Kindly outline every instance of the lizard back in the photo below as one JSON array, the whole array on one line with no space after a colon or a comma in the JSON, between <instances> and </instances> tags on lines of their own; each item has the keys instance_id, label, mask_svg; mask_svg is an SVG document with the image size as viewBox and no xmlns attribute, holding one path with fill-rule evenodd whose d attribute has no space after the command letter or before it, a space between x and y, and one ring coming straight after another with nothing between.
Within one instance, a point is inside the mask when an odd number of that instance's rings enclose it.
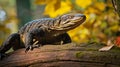
<instances>
[{"instance_id":1,"label":"lizard back","mask_svg":"<svg viewBox=\"0 0 120 67\"><path fill-rule=\"evenodd\" d=\"M55 19L51 18L45 18L41 19L37 19L27 23L22 27L20 29L18 32L19 34L23 34L29 32L34 29L38 28L42 28L43 26L50 27L54 25L54 23Z\"/></svg>"}]
</instances>

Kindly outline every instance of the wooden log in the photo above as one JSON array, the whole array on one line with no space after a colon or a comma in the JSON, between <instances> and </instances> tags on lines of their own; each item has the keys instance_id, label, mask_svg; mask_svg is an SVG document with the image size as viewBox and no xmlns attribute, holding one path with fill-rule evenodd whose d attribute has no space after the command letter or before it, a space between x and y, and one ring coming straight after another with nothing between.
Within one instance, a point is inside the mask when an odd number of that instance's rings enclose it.
<instances>
[{"instance_id":1,"label":"wooden log","mask_svg":"<svg viewBox=\"0 0 120 67\"><path fill-rule=\"evenodd\" d=\"M32 51L30 51L27 53L25 53L25 49L20 49L9 54L9 56L0 61L0 67L13 67L15 66L30 67L28 66L33 67L120 67L120 48L114 47L113 46L112 50L105 52L100 52L97 50L104 46L105 45L97 44L98 43L90 44L82 44L78 45L71 43L72 44L60 45L46 45L42 47L38 48L36 48Z\"/></svg>"}]
</instances>

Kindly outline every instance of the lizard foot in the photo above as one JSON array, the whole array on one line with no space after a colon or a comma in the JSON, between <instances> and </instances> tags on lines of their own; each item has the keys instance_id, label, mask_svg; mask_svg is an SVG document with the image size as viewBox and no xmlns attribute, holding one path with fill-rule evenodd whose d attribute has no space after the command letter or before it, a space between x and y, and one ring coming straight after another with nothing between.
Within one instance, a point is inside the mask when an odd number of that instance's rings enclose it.
<instances>
[{"instance_id":1,"label":"lizard foot","mask_svg":"<svg viewBox=\"0 0 120 67\"><path fill-rule=\"evenodd\" d=\"M36 44L38 45L28 45L26 48L25 52L26 54L29 50L33 50L34 48L38 48L42 46L41 44Z\"/></svg>"},{"instance_id":2,"label":"lizard foot","mask_svg":"<svg viewBox=\"0 0 120 67\"><path fill-rule=\"evenodd\" d=\"M26 48L25 52L26 54L29 50L33 50L35 48L31 45L28 45Z\"/></svg>"},{"instance_id":3,"label":"lizard foot","mask_svg":"<svg viewBox=\"0 0 120 67\"><path fill-rule=\"evenodd\" d=\"M37 44L32 46L34 47L32 48L38 48L42 46L41 44Z\"/></svg>"}]
</instances>

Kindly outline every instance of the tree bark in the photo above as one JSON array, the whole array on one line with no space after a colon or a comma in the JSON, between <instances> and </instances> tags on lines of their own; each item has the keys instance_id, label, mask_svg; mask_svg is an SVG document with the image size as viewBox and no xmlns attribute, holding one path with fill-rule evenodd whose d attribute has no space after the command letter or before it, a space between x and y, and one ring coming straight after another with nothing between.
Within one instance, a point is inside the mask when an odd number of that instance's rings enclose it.
<instances>
[{"instance_id":1,"label":"tree bark","mask_svg":"<svg viewBox=\"0 0 120 67\"><path fill-rule=\"evenodd\" d=\"M59 45L46 45L42 47L38 48L36 48L32 51L30 51L27 53L25 53L25 49L20 49L9 54L9 56L5 58L1 61L0 62L0 67L12 67L16 66L29 67L120 67L120 48L114 47L113 48L113 49L107 52L100 52L97 50L104 46L105 45L97 44L98 43L90 44L81 44L77 45L72 43L73 44Z\"/></svg>"},{"instance_id":2,"label":"tree bark","mask_svg":"<svg viewBox=\"0 0 120 67\"><path fill-rule=\"evenodd\" d=\"M118 14L120 18L120 4L119 0L112 0L112 3L115 10Z\"/></svg>"}]
</instances>

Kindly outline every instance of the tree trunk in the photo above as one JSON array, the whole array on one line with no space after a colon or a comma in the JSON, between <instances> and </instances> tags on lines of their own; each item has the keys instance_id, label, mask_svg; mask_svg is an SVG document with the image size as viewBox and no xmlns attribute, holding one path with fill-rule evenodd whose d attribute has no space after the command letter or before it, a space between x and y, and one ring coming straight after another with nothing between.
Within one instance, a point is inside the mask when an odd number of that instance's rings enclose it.
<instances>
[{"instance_id":1,"label":"tree trunk","mask_svg":"<svg viewBox=\"0 0 120 67\"><path fill-rule=\"evenodd\" d=\"M46 45L42 47L38 48L36 48L32 51L30 51L27 53L25 53L25 49L20 49L9 54L9 56L5 58L1 61L0 62L0 67L9 67L20 66L25 67L23 66L28 67L120 67L120 48L114 47L113 48L113 49L107 52L100 52L97 50L104 46L106 45L96 44L98 43L90 44L82 44L78 45L71 43L73 44L59 45Z\"/></svg>"},{"instance_id":2,"label":"tree trunk","mask_svg":"<svg viewBox=\"0 0 120 67\"><path fill-rule=\"evenodd\" d=\"M117 12L119 16L120 18L120 4L119 0L112 0L112 2L116 12Z\"/></svg>"}]
</instances>

